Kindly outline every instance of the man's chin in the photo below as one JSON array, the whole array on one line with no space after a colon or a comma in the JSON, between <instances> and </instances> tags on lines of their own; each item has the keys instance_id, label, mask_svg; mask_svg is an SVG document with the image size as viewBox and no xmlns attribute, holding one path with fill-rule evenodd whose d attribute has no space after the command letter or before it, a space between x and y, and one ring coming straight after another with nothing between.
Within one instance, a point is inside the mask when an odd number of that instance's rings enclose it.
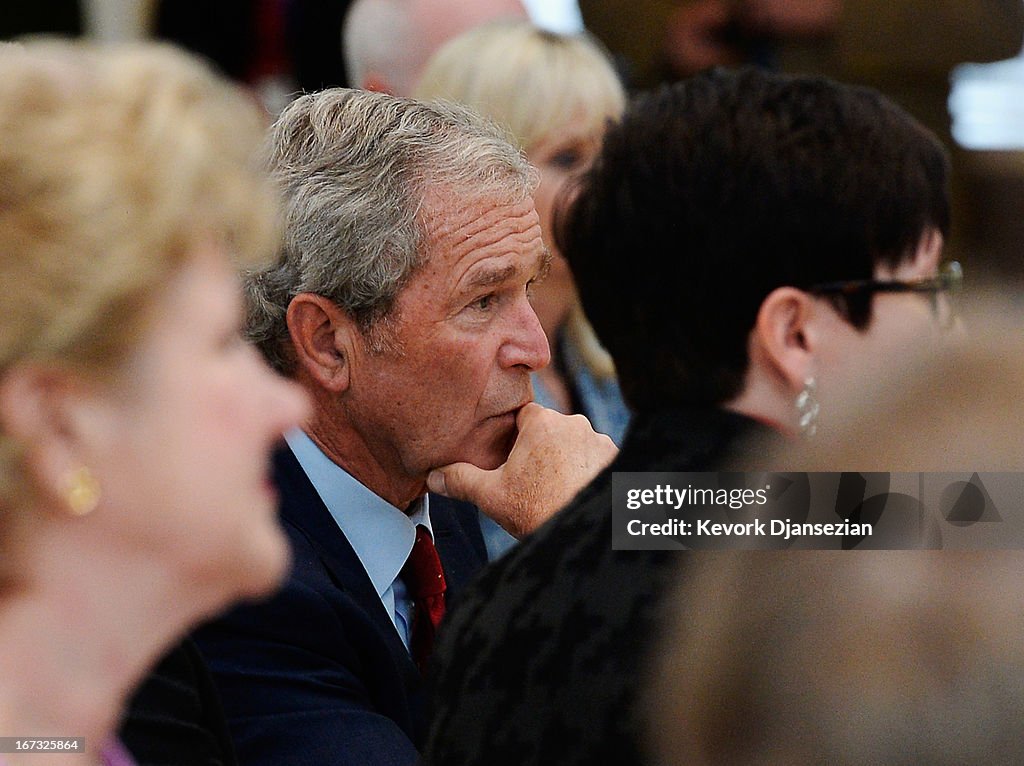
<instances>
[{"instance_id":1,"label":"man's chin","mask_svg":"<svg viewBox=\"0 0 1024 766\"><path fill-rule=\"evenodd\" d=\"M488 462L493 463L487 469L497 468L506 462L518 436L518 431L516 427L516 412L506 416L508 420L490 446Z\"/></svg>"},{"instance_id":2,"label":"man's chin","mask_svg":"<svg viewBox=\"0 0 1024 766\"><path fill-rule=\"evenodd\" d=\"M490 435L486 442L476 445L471 449L461 452L459 456L448 462L466 462L485 470L492 470L499 467L505 463L518 435L515 425L515 420L512 416L509 425L501 429L499 433Z\"/></svg>"}]
</instances>

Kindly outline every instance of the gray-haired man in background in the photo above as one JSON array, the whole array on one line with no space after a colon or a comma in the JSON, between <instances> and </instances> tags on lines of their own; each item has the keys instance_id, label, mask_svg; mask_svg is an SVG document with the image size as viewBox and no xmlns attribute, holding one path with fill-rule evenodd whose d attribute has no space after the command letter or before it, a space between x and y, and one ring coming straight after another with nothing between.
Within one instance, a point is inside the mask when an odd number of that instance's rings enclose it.
<instances>
[{"instance_id":1,"label":"gray-haired man in background","mask_svg":"<svg viewBox=\"0 0 1024 766\"><path fill-rule=\"evenodd\" d=\"M447 41L476 26L500 19L527 19L526 10L520 0L356 0L350 7L343 25L343 50L350 84L356 87L410 97L429 58Z\"/></svg>"}]
</instances>

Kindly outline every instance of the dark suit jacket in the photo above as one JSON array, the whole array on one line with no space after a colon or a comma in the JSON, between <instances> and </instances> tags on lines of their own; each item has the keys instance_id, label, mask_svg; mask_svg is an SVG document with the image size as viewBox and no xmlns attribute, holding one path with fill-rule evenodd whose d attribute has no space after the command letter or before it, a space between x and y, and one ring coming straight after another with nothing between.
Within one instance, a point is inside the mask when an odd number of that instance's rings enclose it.
<instances>
[{"instance_id":1,"label":"dark suit jacket","mask_svg":"<svg viewBox=\"0 0 1024 766\"><path fill-rule=\"evenodd\" d=\"M281 593L264 603L239 608L199 631L198 640L217 681L241 766L394 766L416 763L425 728L422 680L357 556L289 449L283 449L275 457L275 479L282 498L282 521L293 546L294 568ZM449 591L449 603L484 564L486 555L474 507L431 496L430 516Z\"/></svg>"},{"instance_id":2,"label":"dark suit jacket","mask_svg":"<svg viewBox=\"0 0 1024 766\"><path fill-rule=\"evenodd\" d=\"M139 766L238 766L220 702L208 670L193 641L186 639L167 654L145 680L131 700L119 736Z\"/></svg>"}]
</instances>

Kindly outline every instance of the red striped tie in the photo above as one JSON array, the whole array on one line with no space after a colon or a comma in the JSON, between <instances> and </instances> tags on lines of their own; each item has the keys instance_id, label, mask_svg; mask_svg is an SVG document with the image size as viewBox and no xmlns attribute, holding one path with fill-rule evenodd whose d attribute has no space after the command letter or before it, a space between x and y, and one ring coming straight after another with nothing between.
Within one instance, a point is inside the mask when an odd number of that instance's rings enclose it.
<instances>
[{"instance_id":1,"label":"red striped tie","mask_svg":"<svg viewBox=\"0 0 1024 766\"><path fill-rule=\"evenodd\" d=\"M446 584L440 560L429 531L422 525L417 525L416 540L401 574L414 604L410 644L413 660L421 672L425 672L433 646L436 629L445 613L445 598Z\"/></svg>"}]
</instances>

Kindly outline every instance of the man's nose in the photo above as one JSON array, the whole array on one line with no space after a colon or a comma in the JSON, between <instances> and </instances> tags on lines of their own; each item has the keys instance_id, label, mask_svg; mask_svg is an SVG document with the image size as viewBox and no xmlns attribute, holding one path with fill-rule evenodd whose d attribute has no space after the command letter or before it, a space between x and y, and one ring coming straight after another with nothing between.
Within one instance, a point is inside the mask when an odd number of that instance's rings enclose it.
<instances>
[{"instance_id":1,"label":"man's nose","mask_svg":"<svg viewBox=\"0 0 1024 766\"><path fill-rule=\"evenodd\" d=\"M510 318L508 337L499 351L499 361L502 367L509 368L519 366L534 372L548 365L551 356L548 339L545 334L535 311L529 301L524 298L521 302L517 302L516 310Z\"/></svg>"}]
</instances>

